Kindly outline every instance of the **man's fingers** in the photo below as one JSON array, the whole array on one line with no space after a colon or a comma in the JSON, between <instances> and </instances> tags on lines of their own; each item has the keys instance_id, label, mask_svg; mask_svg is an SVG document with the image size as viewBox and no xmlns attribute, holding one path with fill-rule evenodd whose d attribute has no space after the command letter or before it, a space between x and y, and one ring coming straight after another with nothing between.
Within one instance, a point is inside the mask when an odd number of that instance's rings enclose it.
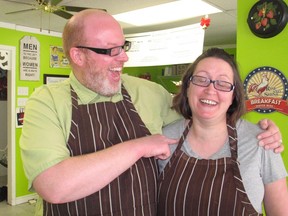
<instances>
[{"instance_id":1,"label":"man's fingers","mask_svg":"<svg viewBox=\"0 0 288 216\"><path fill-rule=\"evenodd\" d=\"M267 149L282 149L282 146L284 149L284 145L282 144L282 140L278 141L276 141L270 142L271 143L265 145L264 148Z\"/></svg>"},{"instance_id":2,"label":"man's fingers","mask_svg":"<svg viewBox=\"0 0 288 216\"><path fill-rule=\"evenodd\" d=\"M259 123L260 127L265 130L266 130L269 124L268 123L268 119L262 119Z\"/></svg>"},{"instance_id":3,"label":"man's fingers","mask_svg":"<svg viewBox=\"0 0 288 216\"><path fill-rule=\"evenodd\" d=\"M284 151L284 146L282 143L280 146L275 149L274 150L275 153L282 153L280 152Z\"/></svg>"},{"instance_id":4,"label":"man's fingers","mask_svg":"<svg viewBox=\"0 0 288 216\"><path fill-rule=\"evenodd\" d=\"M269 145L274 143L279 145L279 141L283 142L282 141L280 132L276 131L277 132L269 133L268 131L264 131L266 132L263 132L256 137L259 139L259 144L260 146ZM277 147L276 145L275 147Z\"/></svg>"}]
</instances>

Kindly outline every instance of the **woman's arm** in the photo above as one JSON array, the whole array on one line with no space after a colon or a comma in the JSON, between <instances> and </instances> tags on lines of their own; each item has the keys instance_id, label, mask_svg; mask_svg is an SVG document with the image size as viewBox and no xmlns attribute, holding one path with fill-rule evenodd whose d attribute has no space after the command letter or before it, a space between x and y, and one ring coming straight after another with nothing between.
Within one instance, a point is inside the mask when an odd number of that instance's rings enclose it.
<instances>
[{"instance_id":1,"label":"woman's arm","mask_svg":"<svg viewBox=\"0 0 288 216\"><path fill-rule=\"evenodd\" d=\"M283 178L273 182L265 185L264 205L266 214L268 216L287 216L288 214L288 195L286 178Z\"/></svg>"}]
</instances>

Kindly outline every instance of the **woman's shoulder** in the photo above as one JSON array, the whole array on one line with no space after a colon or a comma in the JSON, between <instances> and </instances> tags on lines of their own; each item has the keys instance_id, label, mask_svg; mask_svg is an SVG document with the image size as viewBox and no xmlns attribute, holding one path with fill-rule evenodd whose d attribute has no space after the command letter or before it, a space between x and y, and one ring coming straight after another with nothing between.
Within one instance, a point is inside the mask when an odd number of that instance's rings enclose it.
<instances>
[{"instance_id":1,"label":"woman's shoulder","mask_svg":"<svg viewBox=\"0 0 288 216\"><path fill-rule=\"evenodd\" d=\"M255 124L243 119L239 119L236 124L237 133L241 135L244 134L246 135L244 136L255 136L255 134L258 134L262 132L263 131L258 124Z\"/></svg>"},{"instance_id":2,"label":"woman's shoulder","mask_svg":"<svg viewBox=\"0 0 288 216\"><path fill-rule=\"evenodd\" d=\"M257 136L263 131L258 124L254 124L246 120L241 119L237 122L236 126L238 139L238 148L240 152L247 156L249 153L254 154L256 154L256 152L262 152L264 149L258 145L258 141ZM242 155L241 153L239 156Z\"/></svg>"},{"instance_id":3,"label":"woman's shoulder","mask_svg":"<svg viewBox=\"0 0 288 216\"><path fill-rule=\"evenodd\" d=\"M176 138L176 139L180 137L178 136L181 136L185 128L185 119L180 119L182 120L178 120L168 125L163 128L163 135L165 135L169 137L170 138Z\"/></svg>"}]
</instances>

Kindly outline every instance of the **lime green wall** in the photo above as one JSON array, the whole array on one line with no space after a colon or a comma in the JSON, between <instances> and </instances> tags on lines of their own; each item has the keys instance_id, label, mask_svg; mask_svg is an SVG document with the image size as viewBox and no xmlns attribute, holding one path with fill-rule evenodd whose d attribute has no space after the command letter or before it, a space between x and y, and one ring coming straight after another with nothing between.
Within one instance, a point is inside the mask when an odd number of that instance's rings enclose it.
<instances>
[{"instance_id":1,"label":"lime green wall","mask_svg":"<svg viewBox=\"0 0 288 216\"><path fill-rule=\"evenodd\" d=\"M5 28L0 28L0 33L1 37L0 42L1 45L12 46L16 46L16 73L15 75L16 79L15 83L17 88L17 86L25 87L29 87L29 95L33 92L35 88L41 86L43 83L43 74L69 74L70 69L66 69L52 68L49 67L50 51L49 52L50 45L62 46L62 39L59 37L54 37L38 34L29 33ZM19 45L22 38L26 35L36 37L40 44L40 81L20 81L20 72L19 63L20 59L19 55L20 51ZM16 197L20 197L29 194L27 190L27 186L28 184L23 170L19 146L19 139L21 132L21 128L16 128L16 144L15 148L16 150L15 154L16 158L15 162L16 166ZM15 101L17 108L17 95ZM16 94L17 93L17 89L15 89Z\"/></svg>"},{"instance_id":2,"label":"lime green wall","mask_svg":"<svg viewBox=\"0 0 288 216\"><path fill-rule=\"evenodd\" d=\"M128 67L124 68L123 72L133 76L138 76L143 74L148 73L151 75L151 79L152 81L156 81L158 80L158 76L160 76L162 75L162 71L164 68L164 66L156 66L154 67Z\"/></svg>"},{"instance_id":3,"label":"lime green wall","mask_svg":"<svg viewBox=\"0 0 288 216\"><path fill-rule=\"evenodd\" d=\"M240 66L241 75L243 80L253 69L263 66L270 66L276 68L282 72L288 80L288 51L288 24L281 33L271 38L267 38L265 39L257 37L251 32L246 21L247 19L250 8L258 1L256 0L247 0L243 1L238 0L237 23L237 60ZM288 135L287 131L288 127L288 116L278 112L274 112L270 114L260 114L256 112L249 112L245 117L249 120L253 122L257 122L263 118L268 118L273 120L280 128L286 149L282 154L287 170L288 168L288 153L287 149L288 139ZM283 1L288 5L288 0Z\"/></svg>"}]
</instances>

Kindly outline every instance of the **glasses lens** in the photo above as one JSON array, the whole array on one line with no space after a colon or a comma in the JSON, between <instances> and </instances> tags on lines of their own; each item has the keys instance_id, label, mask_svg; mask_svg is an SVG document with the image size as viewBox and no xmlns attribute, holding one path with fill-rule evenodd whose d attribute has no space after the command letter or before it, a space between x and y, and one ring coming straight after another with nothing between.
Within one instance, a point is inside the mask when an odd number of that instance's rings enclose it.
<instances>
[{"instance_id":1,"label":"glasses lens","mask_svg":"<svg viewBox=\"0 0 288 216\"><path fill-rule=\"evenodd\" d=\"M206 87L210 84L209 80L205 77L199 76L193 76L192 78L192 82L193 84L201 86Z\"/></svg>"},{"instance_id":2,"label":"glasses lens","mask_svg":"<svg viewBox=\"0 0 288 216\"><path fill-rule=\"evenodd\" d=\"M125 41L125 43L123 47L124 51L126 52L130 50L131 46L131 42L129 41Z\"/></svg>"},{"instance_id":3,"label":"glasses lens","mask_svg":"<svg viewBox=\"0 0 288 216\"><path fill-rule=\"evenodd\" d=\"M123 49L126 53L129 49L130 51L131 46L131 42L127 41L126 40L123 46L115 47L110 49L110 56L114 56L119 55L122 51Z\"/></svg>"},{"instance_id":4,"label":"glasses lens","mask_svg":"<svg viewBox=\"0 0 288 216\"><path fill-rule=\"evenodd\" d=\"M110 52L110 56L115 56L120 54L122 50L122 47L117 47L109 49L112 50Z\"/></svg>"},{"instance_id":5,"label":"glasses lens","mask_svg":"<svg viewBox=\"0 0 288 216\"><path fill-rule=\"evenodd\" d=\"M214 84L214 87L219 90L222 91L228 91L228 92L232 90L233 86L231 83L224 81L216 80Z\"/></svg>"},{"instance_id":6,"label":"glasses lens","mask_svg":"<svg viewBox=\"0 0 288 216\"><path fill-rule=\"evenodd\" d=\"M214 88L220 91L222 91L229 92L234 89L234 86L230 83L225 81L217 80L214 81L209 79L205 77L199 76L192 76L190 79L193 84L196 85L203 87L208 87L212 82L214 87Z\"/></svg>"}]
</instances>

